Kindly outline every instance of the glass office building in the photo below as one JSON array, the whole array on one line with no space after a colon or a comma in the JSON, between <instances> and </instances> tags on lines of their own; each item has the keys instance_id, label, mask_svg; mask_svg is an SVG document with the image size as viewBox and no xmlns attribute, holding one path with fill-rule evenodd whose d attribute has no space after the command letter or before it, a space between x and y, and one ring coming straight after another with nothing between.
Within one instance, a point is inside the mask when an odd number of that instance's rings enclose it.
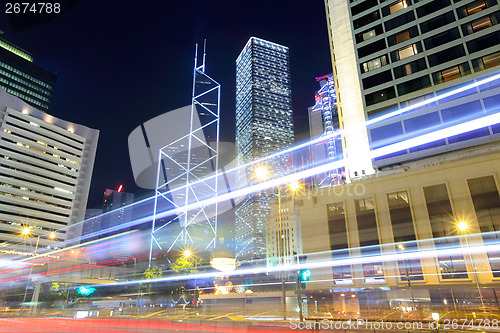
<instances>
[{"instance_id":1,"label":"glass office building","mask_svg":"<svg viewBox=\"0 0 500 333\"><path fill-rule=\"evenodd\" d=\"M56 79L56 74L48 71L34 64L32 55L7 41L0 38L0 88L21 99L30 105L42 111L47 112L49 108Z\"/></svg>"},{"instance_id":2,"label":"glass office building","mask_svg":"<svg viewBox=\"0 0 500 333\"><path fill-rule=\"evenodd\" d=\"M294 141L291 95L289 60L289 51L287 47L257 38L251 37L236 61L236 141L238 164L243 165L249 163L260 157L267 156L288 146ZM265 225L269 214L270 202L277 196L271 191L250 195L246 198L236 212L236 254L239 260L261 259L266 257ZM284 156L274 161L272 165L265 165L274 176L291 165L291 157ZM250 167L244 170L246 180L253 181L254 168Z\"/></svg>"}]
</instances>

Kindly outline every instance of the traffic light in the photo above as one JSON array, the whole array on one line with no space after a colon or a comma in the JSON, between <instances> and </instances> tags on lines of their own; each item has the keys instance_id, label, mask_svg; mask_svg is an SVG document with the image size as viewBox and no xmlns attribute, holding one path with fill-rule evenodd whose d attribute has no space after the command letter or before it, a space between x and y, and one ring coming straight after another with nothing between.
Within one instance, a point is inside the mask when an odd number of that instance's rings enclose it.
<instances>
[{"instance_id":1,"label":"traffic light","mask_svg":"<svg viewBox=\"0 0 500 333\"><path fill-rule=\"evenodd\" d=\"M299 271L299 277L300 281L309 281L311 274L310 270L308 269L304 269Z\"/></svg>"}]
</instances>

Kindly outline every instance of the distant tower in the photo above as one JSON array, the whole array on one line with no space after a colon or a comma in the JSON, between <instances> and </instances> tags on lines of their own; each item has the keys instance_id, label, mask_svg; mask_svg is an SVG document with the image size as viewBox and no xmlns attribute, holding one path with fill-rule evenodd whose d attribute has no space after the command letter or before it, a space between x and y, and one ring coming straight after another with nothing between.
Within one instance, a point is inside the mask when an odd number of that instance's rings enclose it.
<instances>
[{"instance_id":1,"label":"distant tower","mask_svg":"<svg viewBox=\"0 0 500 333\"><path fill-rule=\"evenodd\" d=\"M46 112L48 111L56 79L56 74L48 71L34 64L32 55L7 41L0 38L0 87L8 93L17 97L39 110Z\"/></svg>"},{"instance_id":2,"label":"distant tower","mask_svg":"<svg viewBox=\"0 0 500 333\"><path fill-rule=\"evenodd\" d=\"M196 45L192 97L191 106L173 111L181 118L190 111L189 126L184 133L182 124L172 123L172 131L176 133L182 132L181 136L160 149L157 177L155 203L150 252L150 265L155 251L169 251L178 243L188 246L207 248L216 246L218 204L215 199L218 194L219 133L220 93L220 85L205 73L205 51L204 49L202 64L198 67L198 45ZM174 222L180 226L180 232L173 234L169 232L161 234L160 230ZM173 209L177 210L175 216L162 216L163 211ZM202 236L194 236L200 234L200 229Z\"/></svg>"},{"instance_id":3,"label":"distant tower","mask_svg":"<svg viewBox=\"0 0 500 333\"><path fill-rule=\"evenodd\" d=\"M320 141L310 147L312 167L333 162L342 158L342 149L339 131L339 123L337 105L337 100L335 91L333 74L329 74L316 78L322 88L315 93L315 104L308 109L310 134L311 141L323 137L325 141ZM325 173L313 176L314 185L321 188L336 185L342 183L343 179L343 170L333 169Z\"/></svg>"},{"instance_id":4,"label":"distant tower","mask_svg":"<svg viewBox=\"0 0 500 333\"><path fill-rule=\"evenodd\" d=\"M134 199L134 193L127 193L122 191L123 187L121 184L116 190L106 189L104 194L103 209L103 213L109 213L104 215L100 218L101 220L100 230L103 230L118 226L124 223L130 222L132 217L132 207L123 208L133 203ZM120 229L122 232L128 229Z\"/></svg>"},{"instance_id":5,"label":"distant tower","mask_svg":"<svg viewBox=\"0 0 500 333\"><path fill-rule=\"evenodd\" d=\"M251 37L236 60L236 141L238 164L244 165L260 157L267 156L292 144L294 140L292 111L289 60L289 51L288 47L257 38ZM248 195L236 212L236 256L239 261L258 259L266 258L266 223L270 209L270 205L275 196L267 191ZM273 175L278 175L292 165L290 157L283 157L266 166ZM254 170L250 168L244 171L247 179L252 179Z\"/></svg>"}]
</instances>

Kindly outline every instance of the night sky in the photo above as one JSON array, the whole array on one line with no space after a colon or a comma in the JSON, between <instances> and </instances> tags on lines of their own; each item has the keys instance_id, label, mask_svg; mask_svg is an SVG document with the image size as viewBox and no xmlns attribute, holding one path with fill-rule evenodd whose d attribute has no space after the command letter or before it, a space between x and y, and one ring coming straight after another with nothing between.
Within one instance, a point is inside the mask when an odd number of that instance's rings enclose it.
<instances>
[{"instance_id":1,"label":"night sky","mask_svg":"<svg viewBox=\"0 0 500 333\"><path fill-rule=\"evenodd\" d=\"M124 183L124 191L146 195L135 186L129 159L127 141L130 132L142 123L165 112L190 104L195 43L201 44L207 39L206 73L221 84L221 140L234 142L235 92L235 60L250 37L255 36L290 47L293 110L296 137L304 137L308 131L307 108L314 103L314 92L320 88L314 77L332 72L325 14L323 1L289 1L273 0L215 1L142 1L79 1L75 7L62 16L41 25L14 33L2 8L0 15L0 29L4 32L2 37L33 54L37 65L58 73L55 89L49 113L60 118L101 130L100 134L88 208L101 206L105 188L114 188Z\"/></svg>"}]
</instances>

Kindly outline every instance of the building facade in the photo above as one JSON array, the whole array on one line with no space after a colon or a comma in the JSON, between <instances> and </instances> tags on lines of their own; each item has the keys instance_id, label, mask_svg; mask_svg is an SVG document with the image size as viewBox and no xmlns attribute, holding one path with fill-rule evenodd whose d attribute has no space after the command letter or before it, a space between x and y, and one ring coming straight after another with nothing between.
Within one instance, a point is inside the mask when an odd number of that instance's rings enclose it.
<instances>
[{"instance_id":1,"label":"building facade","mask_svg":"<svg viewBox=\"0 0 500 333\"><path fill-rule=\"evenodd\" d=\"M342 0L326 0L325 3L340 118L340 125L343 132L342 142L347 164L346 169L349 179L372 173L377 169L403 161L476 145L475 138L497 139L495 128L490 128L485 132L474 133L467 139L456 141L447 139L412 151L406 151L384 158L373 159L369 153L373 146L382 146L399 140L401 136L411 136L434 127L442 128L457 122L470 113L484 114L488 112L488 104L484 99L497 95L496 91L487 97L479 91L471 92L466 96L456 94L454 100L436 99L464 84L477 83L497 73L500 63L500 54L497 48L500 42L499 5L496 1L484 0L454 1L450 0L428 1L399 0L392 2L373 0L352 1ZM389 112L403 113L411 108L413 116L398 122L383 121ZM483 86L483 92L491 88Z\"/></svg>"},{"instance_id":2,"label":"building facade","mask_svg":"<svg viewBox=\"0 0 500 333\"><path fill-rule=\"evenodd\" d=\"M289 60L289 51L287 47L257 38L251 37L236 60L236 146L238 165L245 165L259 158L269 155L289 146L294 140L291 95ZM264 259L266 255L265 227L271 203L275 195L264 191L247 196L236 212L236 257L240 260ZM271 174L275 175L286 168L291 166L291 159L286 155L265 166ZM255 181L253 166L241 171L246 173L245 178L250 182Z\"/></svg>"},{"instance_id":3,"label":"building facade","mask_svg":"<svg viewBox=\"0 0 500 333\"><path fill-rule=\"evenodd\" d=\"M0 89L0 240L5 248L15 248L33 252L34 247L46 247L81 235L82 224L85 214L99 131L84 126L59 119L40 111ZM21 236L22 228L29 228L29 234ZM55 238L48 237L54 232Z\"/></svg>"},{"instance_id":4,"label":"building facade","mask_svg":"<svg viewBox=\"0 0 500 333\"><path fill-rule=\"evenodd\" d=\"M267 267L286 265L292 264L297 262L297 256L302 254L301 233L300 229L301 227L298 214L298 210L295 208L293 195L289 194L284 194L281 200L281 215L279 211L279 203L275 203L271 205L271 210L266 224L267 262ZM280 234L282 234L283 243L280 242Z\"/></svg>"},{"instance_id":5,"label":"building facade","mask_svg":"<svg viewBox=\"0 0 500 333\"><path fill-rule=\"evenodd\" d=\"M39 110L47 112L49 108L56 79L56 74L48 71L40 67L33 63L33 56L27 52L7 41L0 38L0 88L17 97Z\"/></svg>"},{"instance_id":6,"label":"building facade","mask_svg":"<svg viewBox=\"0 0 500 333\"><path fill-rule=\"evenodd\" d=\"M130 205L134 202L134 194L132 193L122 192L122 184L116 190L108 189L104 192L103 209L103 215L101 219L100 231L119 226L124 223L131 222L132 218L133 209ZM129 228L119 230L122 232L130 229Z\"/></svg>"},{"instance_id":7,"label":"building facade","mask_svg":"<svg viewBox=\"0 0 500 333\"><path fill-rule=\"evenodd\" d=\"M378 306L389 309L397 304L413 307L421 305L445 306L466 307L481 307L481 300L486 307L496 306L495 299L500 293L496 289L500 284L500 252L497 247L500 236L500 199L499 192L500 149L496 144L465 150L405 164L400 168L355 182L303 195L298 206L301 224L303 250L308 256L308 263L313 267L316 262L331 262L331 268L311 268L312 274L308 289L321 290L330 290L333 294L334 305L338 311L356 312L360 310L366 314ZM461 229L460 223L464 223L465 227Z\"/></svg>"}]
</instances>

